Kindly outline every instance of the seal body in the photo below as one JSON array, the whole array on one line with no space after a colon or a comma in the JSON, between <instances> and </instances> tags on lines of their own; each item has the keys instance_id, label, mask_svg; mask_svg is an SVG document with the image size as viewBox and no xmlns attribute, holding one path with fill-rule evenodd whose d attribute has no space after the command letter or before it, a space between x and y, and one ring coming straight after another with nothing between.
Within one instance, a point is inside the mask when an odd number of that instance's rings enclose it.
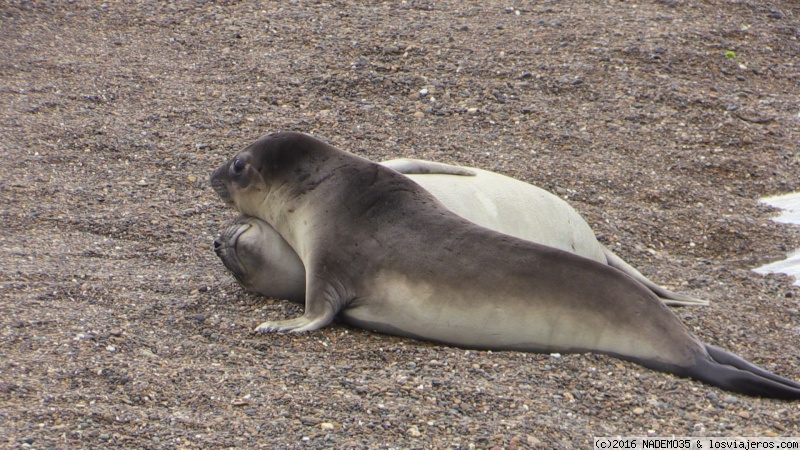
<instances>
[{"instance_id":1,"label":"seal body","mask_svg":"<svg viewBox=\"0 0 800 450\"><path fill-rule=\"evenodd\" d=\"M479 225L513 236L573 253L614 267L637 279L660 297L669 306L707 305L707 302L667 290L647 278L600 243L586 221L567 202L543 189L490 171L411 159L383 161L382 165L404 174L431 193L451 211ZM247 216L238 218L215 242L215 249L225 265L246 289L264 295L300 302L304 299L305 277L301 262L290 247L276 231L259 219ZM246 269L238 262L238 258L252 262Z\"/></svg>"},{"instance_id":2,"label":"seal body","mask_svg":"<svg viewBox=\"0 0 800 450\"><path fill-rule=\"evenodd\" d=\"M470 348L543 352L600 352L636 362L647 367L699 379L741 393L800 399L800 384L759 369L727 352L700 343L647 287L620 271L587 258L485 229L449 211L436 198L403 175L299 133L275 133L256 141L214 172L211 183L222 199L244 214L265 220L286 239L300 258L306 269L305 313L299 318L262 323L258 331L310 331L328 325L337 315L351 324L378 331Z\"/></svg>"}]
</instances>

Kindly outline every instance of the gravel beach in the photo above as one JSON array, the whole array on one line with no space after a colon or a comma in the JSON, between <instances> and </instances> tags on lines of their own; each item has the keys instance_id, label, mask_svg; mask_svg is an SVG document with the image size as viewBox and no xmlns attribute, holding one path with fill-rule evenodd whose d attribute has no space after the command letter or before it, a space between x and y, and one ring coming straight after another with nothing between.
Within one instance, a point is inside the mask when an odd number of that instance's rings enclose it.
<instances>
[{"instance_id":1,"label":"gravel beach","mask_svg":"<svg viewBox=\"0 0 800 450\"><path fill-rule=\"evenodd\" d=\"M800 381L800 290L788 276L756 274L750 269L781 258L800 246L800 228L769 220L778 213L757 199L800 190L800 4L792 0L508 1L128 1L102 1L1 1L0 11L0 447L45 449L106 448L180 449L203 448L469 449L590 448L593 436L800 436L800 403L744 397L605 356L473 351L377 334L339 324L298 336L252 334L259 322L301 314L301 307L244 293L213 253L212 241L236 214L219 200L207 183L210 172L257 137L280 129L305 132L374 161L410 156L491 170L543 187L567 200L583 215L603 242L647 276L669 288L711 301L709 307L674 310L705 343L725 348L781 376Z\"/></svg>"}]
</instances>

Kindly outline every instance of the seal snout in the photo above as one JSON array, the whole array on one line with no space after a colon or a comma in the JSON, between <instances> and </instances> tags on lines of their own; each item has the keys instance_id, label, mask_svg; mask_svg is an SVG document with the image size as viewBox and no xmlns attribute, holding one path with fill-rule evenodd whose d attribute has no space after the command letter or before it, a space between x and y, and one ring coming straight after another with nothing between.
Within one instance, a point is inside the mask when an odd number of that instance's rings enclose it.
<instances>
[{"instance_id":1,"label":"seal snout","mask_svg":"<svg viewBox=\"0 0 800 450\"><path fill-rule=\"evenodd\" d=\"M227 186L224 180L218 178L212 177L211 182L211 186L224 203L231 205L234 203Z\"/></svg>"},{"instance_id":2,"label":"seal snout","mask_svg":"<svg viewBox=\"0 0 800 450\"><path fill-rule=\"evenodd\" d=\"M212 188L223 201L225 203L230 205L233 204L233 200L228 189L227 180L228 167L230 166L230 162L224 164L213 172L210 177L210 184Z\"/></svg>"},{"instance_id":3,"label":"seal snout","mask_svg":"<svg viewBox=\"0 0 800 450\"><path fill-rule=\"evenodd\" d=\"M249 223L242 223L239 219L225 230L222 235L213 240L213 244L214 250L217 255L223 259L226 254L236 253L236 249L240 237L253 226Z\"/></svg>"}]
</instances>

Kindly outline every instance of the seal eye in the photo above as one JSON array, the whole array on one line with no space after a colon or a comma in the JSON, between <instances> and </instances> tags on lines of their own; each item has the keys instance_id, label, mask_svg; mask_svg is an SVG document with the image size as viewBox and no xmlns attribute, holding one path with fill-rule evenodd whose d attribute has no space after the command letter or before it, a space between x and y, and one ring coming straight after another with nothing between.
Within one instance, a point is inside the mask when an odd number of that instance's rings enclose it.
<instances>
[{"instance_id":1,"label":"seal eye","mask_svg":"<svg viewBox=\"0 0 800 450\"><path fill-rule=\"evenodd\" d=\"M234 175L240 175L244 170L246 166L246 165L245 161L239 158L236 158L231 165L231 173Z\"/></svg>"}]
</instances>

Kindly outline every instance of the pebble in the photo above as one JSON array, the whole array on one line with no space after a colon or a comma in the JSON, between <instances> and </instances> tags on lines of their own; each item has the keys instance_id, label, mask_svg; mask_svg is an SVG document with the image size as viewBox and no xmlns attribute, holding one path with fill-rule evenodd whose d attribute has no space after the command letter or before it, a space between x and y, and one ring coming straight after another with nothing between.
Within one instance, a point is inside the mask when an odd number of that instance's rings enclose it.
<instances>
[{"instance_id":1,"label":"pebble","mask_svg":"<svg viewBox=\"0 0 800 450\"><path fill-rule=\"evenodd\" d=\"M527 434L526 439L527 444L531 447L539 447L543 445L542 441L538 438L532 435L528 435Z\"/></svg>"},{"instance_id":2,"label":"pebble","mask_svg":"<svg viewBox=\"0 0 800 450\"><path fill-rule=\"evenodd\" d=\"M644 414L645 410L643 408L639 407L632 409L633 414L637 415L641 415Z\"/></svg>"}]
</instances>

